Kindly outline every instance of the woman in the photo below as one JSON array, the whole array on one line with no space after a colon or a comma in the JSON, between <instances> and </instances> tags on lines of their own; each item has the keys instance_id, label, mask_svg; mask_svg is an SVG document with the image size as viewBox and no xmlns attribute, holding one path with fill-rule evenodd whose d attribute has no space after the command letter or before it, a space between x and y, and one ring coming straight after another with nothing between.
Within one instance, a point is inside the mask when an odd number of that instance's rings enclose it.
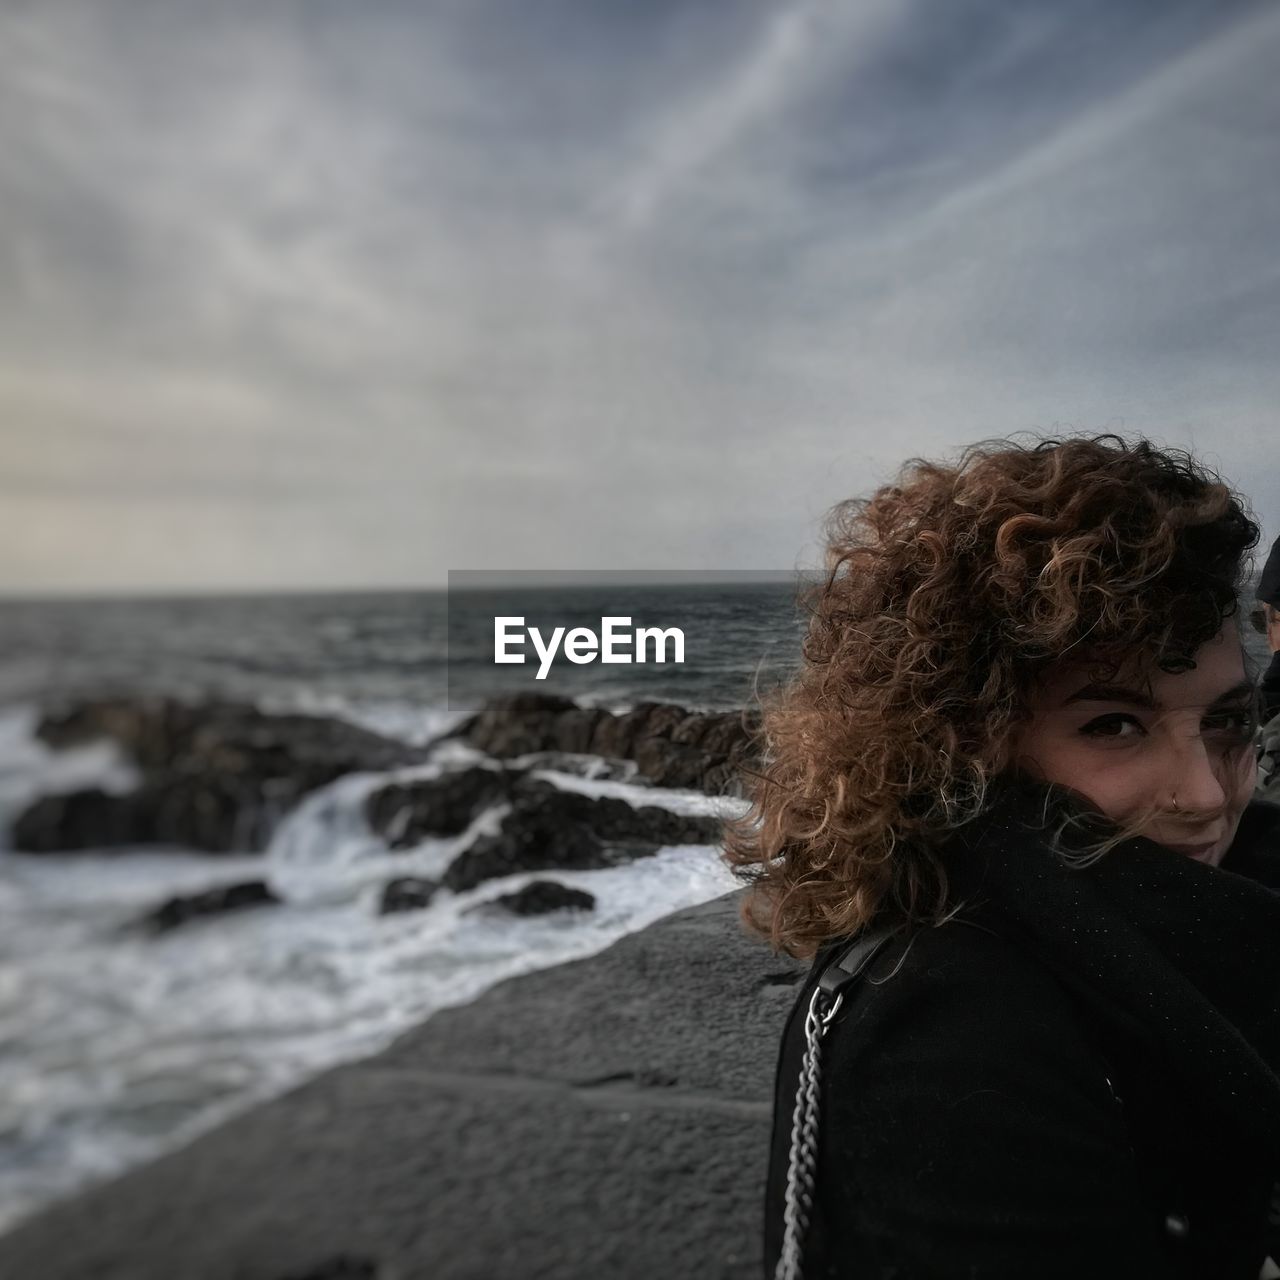
<instances>
[{"instance_id":1,"label":"woman","mask_svg":"<svg viewBox=\"0 0 1280 1280\"><path fill-rule=\"evenodd\" d=\"M913 1280L937 1277L1255 1277L1269 1273L1269 1206L1280 1154L1280 811L1253 801L1256 698L1237 630L1237 596L1258 531L1231 490L1185 455L1107 437L973 447L954 466L917 462L870 499L836 508L799 674L765 709L766 753L750 816L732 829L725 853L755 884L744 915L776 947L813 960L781 1044L766 1216L766 1274ZM858 942L884 942L838 998L814 990Z\"/></svg>"}]
</instances>

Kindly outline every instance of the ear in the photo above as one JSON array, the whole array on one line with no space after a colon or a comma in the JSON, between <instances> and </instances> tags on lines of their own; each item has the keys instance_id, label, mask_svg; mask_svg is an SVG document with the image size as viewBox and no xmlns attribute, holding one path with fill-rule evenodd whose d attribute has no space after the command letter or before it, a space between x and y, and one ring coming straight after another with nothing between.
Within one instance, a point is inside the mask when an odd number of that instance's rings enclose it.
<instances>
[{"instance_id":1,"label":"ear","mask_svg":"<svg viewBox=\"0 0 1280 1280\"><path fill-rule=\"evenodd\" d=\"M1265 632L1269 646L1273 653L1280 652L1280 611L1270 604L1265 604L1264 608L1265 624Z\"/></svg>"}]
</instances>

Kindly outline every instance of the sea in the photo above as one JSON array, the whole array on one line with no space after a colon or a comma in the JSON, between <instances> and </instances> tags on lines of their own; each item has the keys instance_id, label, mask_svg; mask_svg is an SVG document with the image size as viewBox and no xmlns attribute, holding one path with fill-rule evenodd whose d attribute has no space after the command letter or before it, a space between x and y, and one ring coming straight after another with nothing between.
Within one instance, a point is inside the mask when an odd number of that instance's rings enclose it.
<instances>
[{"instance_id":1,"label":"sea","mask_svg":"<svg viewBox=\"0 0 1280 1280\"><path fill-rule=\"evenodd\" d=\"M364 797L389 781L428 776L481 758L445 735L496 692L554 692L618 712L648 699L708 710L741 709L791 673L798 662L804 621L796 579L735 581L532 586L466 590L0 602L0 1232L49 1203L146 1160L331 1066L374 1053L439 1009L467 1002L507 977L589 955L667 914L737 887L713 846L673 846L621 868L556 872L556 879L594 894L595 911L503 920L465 908L534 878L520 874L460 895L440 894L422 911L379 916L380 888L396 875L437 876L476 832L391 853L363 820ZM165 694L196 702L246 701L264 710L336 717L430 751L425 762L391 772L351 774L306 797L282 822L266 852L211 856L174 846L23 856L8 846L11 820L37 796L92 786L124 792L139 781L134 765L108 741L52 752L34 736L42 709L91 696ZM596 626L608 615L683 631L685 663L576 664L560 657L539 682L535 663L494 665L494 610L551 633L554 624ZM284 904L198 920L158 937L130 926L171 895L264 878ZM742 802L621 781L587 762L583 769L538 771L562 787L695 813L741 813ZM1247 646L1261 668L1268 658L1263 637L1247 630Z\"/></svg>"},{"instance_id":2,"label":"sea","mask_svg":"<svg viewBox=\"0 0 1280 1280\"><path fill-rule=\"evenodd\" d=\"M518 888L534 875L516 875L460 895L441 894L423 911L379 916L380 888L397 875L437 876L476 832L391 853L364 821L364 797L387 782L426 776L482 758L443 736L498 691L554 692L618 712L648 699L708 710L740 708L795 667L803 624L794 580L738 580L489 590L0 601L0 1232L47 1204L143 1162L334 1065L374 1053L440 1008L467 1002L507 977L593 954L670 912L719 896L737 886L712 846L674 846L620 868L556 874L556 879L595 895L595 911L503 920L465 910L475 899ZM140 780L132 763L107 741L54 753L34 736L42 709L88 697L166 694L194 702L241 701L271 712L303 712L345 720L418 747L434 743L425 763L389 772L351 774L306 797L283 821L266 852L210 855L173 846L24 856L10 848L11 820L37 796L95 786L123 793ZM575 664L560 657L541 681L535 663L494 666L493 610L535 625L595 625L609 615L680 628L687 646L684 663ZM169 896L263 878L284 904L203 919L153 938L130 926ZM588 764L576 771L539 770L562 787L695 813L740 813L743 802L619 781Z\"/></svg>"}]
</instances>

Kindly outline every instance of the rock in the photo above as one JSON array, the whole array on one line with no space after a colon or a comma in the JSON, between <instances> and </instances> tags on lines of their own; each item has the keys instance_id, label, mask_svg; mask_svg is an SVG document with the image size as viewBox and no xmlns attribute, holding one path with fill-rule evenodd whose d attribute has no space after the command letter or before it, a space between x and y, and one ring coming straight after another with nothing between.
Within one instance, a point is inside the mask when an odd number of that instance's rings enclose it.
<instances>
[{"instance_id":1,"label":"rock","mask_svg":"<svg viewBox=\"0 0 1280 1280\"><path fill-rule=\"evenodd\" d=\"M379 1280L379 1267L376 1261L367 1257L351 1255L343 1253L314 1265L310 1265L299 1271L291 1271L286 1275L279 1276L279 1280Z\"/></svg>"},{"instance_id":2,"label":"rock","mask_svg":"<svg viewBox=\"0 0 1280 1280\"><path fill-rule=\"evenodd\" d=\"M13 822L11 844L16 851L36 853L85 850L89 848L151 842L155 822L146 799L136 793L120 796L93 787L72 792L42 796L26 807Z\"/></svg>"},{"instance_id":3,"label":"rock","mask_svg":"<svg viewBox=\"0 0 1280 1280\"><path fill-rule=\"evenodd\" d=\"M737 769L750 764L757 754L758 714L737 712L715 713L691 712L678 705L645 701L619 716L600 709L583 709L564 697L522 694L493 700L484 710L456 730L456 736L497 758L508 758L555 750L590 753L611 759L635 762L641 775L657 785L701 790L709 794L741 793Z\"/></svg>"},{"instance_id":4,"label":"rock","mask_svg":"<svg viewBox=\"0 0 1280 1280\"><path fill-rule=\"evenodd\" d=\"M561 790L545 780L524 777L513 786L511 810L504 816L498 834L481 836L455 858L445 873L443 883L454 892L463 892L488 879L519 872L558 869L599 869L651 854L664 845L694 843L719 843L722 827L717 819L698 815L681 815L654 805L636 807L616 797L598 798Z\"/></svg>"},{"instance_id":5,"label":"rock","mask_svg":"<svg viewBox=\"0 0 1280 1280\"><path fill-rule=\"evenodd\" d=\"M629 759L633 757L637 740L646 735L646 727L651 716L662 709L663 704L645 701L638 704L630 710L620 715L611 715L600 723L593 738L592 749L602 755Z\"/></svg>"},{"instance_id":6,"label":"rock","mask_svg":"<svg viewBox=\"0 0 1280 1280\"><path fill-rule=\"evenodd\" d=\"M257 851L264 849L287 804L279 798L279 791L266 779L258 788L226 774L211 773L206 775L183 774L147 781L135 791L116 796L95 788L38 798L15 819L12 835L13 849L26 853L69 852L149 845L179 845L208 852Z\"/></svg>"},{"instance_id":7,"label":"rock","mask_svg":"<svg viewBox=\"0 0 1280 1280\"><path fill-rule=\"evenodd\" d=\"M353 771L379 771L421 761L424 752L343 722L318 716L266 714L247 704L222 701L198 707L166 698L96 699L45 714L37 734L52 747L63 748L106 736L115 739L141 769L144 781L135 792L119 796L93 789L38 799L16 819L13 842L19 852L42 852L166 843L212 852L264 850L282 815L304 795Z\"/></svg>"},{"instance_id":8,"label":"rock","mask_svg":"<svg viewBox=\"0 0 1280 1280\"><path fill-rule=\"evenodd\" d=\"M634 757L640 772L651 779L657 786L675 789L702 789L705 775L721 761L696 748L684 746L654 738L645 738L637 742Z\"/></svg>"},{"instance_id":9,"label":"rock","mask_svg":"<svg viewBox=\"0 0 1280 1280\"><path fill-rule=\"evenodd\" d=\"M556 749L552 727L558 716L580 710L572 699L556 695L521 693L496 699L487 704L476 716L465 722L455 732L476 747L498 758L509 758L536 751Z\"/></svg>"},{"instance_id":10,"label":"rock","mask_svg":"<svg viewBox=\"0 0 1280 1280\"><path fill-rule=\"evenodd\" d=\"M576 706L559 714L554 720L554 734L556 750L569 753L586 753L590 751L591 744L597 725L609 714L601 708L580 709Z\"/></svg>"},{"instance_id":11,"label":"rock","mask_svg":"<svg viewBox=\"0 0 1280 1280\"><path fill-rule=\"evenodd\" d=\"M426 908L440 887L439 882L424 878L414 877L401 877L388 882L384 888L380 902L378 915L383 915Z\"/></svg>"},{"instance_id":12,"label":"rock","mask_svg":"<svg viewBox=\"0 0 1280 1280\"><path fill-rule=\"evenodd\" d=\"M33 853L169 843L211 852L263 850L280 820L304 795L350 772L388 770L425 759L427 753L338 720L304 715L268 715L249 705L222 701L198 707L167 698L96 699L46 714L37 732L51 746L64 747L106 735L116 740L138 765L144 782L127 796L92 789L38 799L15 821L14 848ZM722 794L739 792L741 771L755 760L755 720L738 713L693 713L673 704L642 702L621 716L553 695L524 694L495 699L453 735L501 759L549 753L578 760L598 755L653 785ZM487 853L488 864L518 870L551 866L612 865L619 853L601 847L626 843L636 846L719 839L705 820L677 822L664 810L635 809L622 802L569 798L551 788L540 793L538 803L552 808L532 825L527 804ZM408 847L429 836L459 835L477 815L492 804L532 796L521 770L469 767L436 778L382 787L366 803L367 820L395 849ZM520 850L509 847L517 831L525 831ZM586 834L564 831L566 824L586 825Z\"/></svg>"},{"instance_id":13,"label":"rock","mask_svg":"<svg viewBox=\"0 0 1280 1280\"><path fill-rule=\"evenodd\" d=\"M359 768L389 768L421 758L422 751L352 724L328 717L298 714L269 714L252 705L230 701L190 704L170 698L141 697L134 699L97 699L46 711L36 731L40 739L57 749L104 737L115 738L143 770L172 771L188 766L203 768L216 763L239 773L251 768L266 776L283 777L314 770L333 776Z\"/></svg>"},{"instance_id":14,"label":"rock","mask_svg":"<svg viewBox=\"0 0 1280 1280\"><path fill-rule=\"evenodd\" d=\"M657 805L635 806L618 797L595 797L558 788L547 780L525 777L512 790L512 810L504 820L503 828L533 821L544 822L563 828L583 824L605 843L633 842L657 844L713 844L719 842L722 832L721 822L713 816L680 814Z\"/></svg>"},{"instance_id":15,"label":"rock","mask_svg":"<svg viewBox=\"0 0 1280 1280\"><path fill-rule=\"evenodd\" d=\"M561 830L547 824L530 822L523 825L515 825L496 836L482 836L451 862L443 877L443 885L456 893L464 892L488 880L528 870L567 869L586 870L606 867L657 851L656 846L609 849L589 830L578 824Z\"/></svg>"},{"instance_id":16,"label":"rock","mask_svg":"<svg viewBox=\"0 0 1280 1280\"><path fill-rule=\"evenodd\" d=\"M145 917L139 924L157 933L167 932L196 918L238 910L252 906L275 904L280 901L263 881L252 881L226 886L220 886L195 894L172 897Z\"/></svg>"},{"instance_id":17,"label":"rock","mask_svg":"<svg viewBox=\"0 0 1280 1280\"><path fill-rule=\"evenodd\" d=\"M93 699L45 711L36 731L38 737L52 748L60 750L105 737L118 741L143 769L165 767L172 759L174 742L191 738L198 726L199 714L196 708L173 699L141 697L136 699L116 698Z\"/></svg>"},{"instance_id":18,"label":"rock","mask_svg":"<svg viewBox=\"0 0 1280 1280\"><path fill-rule=\"evenodd\" d=\"M594 909L596 900L592 894L549 880L535 880L516 892L502 895L467 909L466 914L497 909L519 916L529 916L545 914L559 910L589 911Z\"/></svg>"},{"instance_id":19,"label":"rock","mask_svg":"<svg viewBox=\"0 0 1280 1280\"><path fill-rule=\"evenodd\" d=\"M461 834L481 810L509 796L513 781L520 776L519 771L476 766L445 773L439 777L389 785L371 793L366 802L366 815L372 829L387 837L390 849L409 848L429 836L439 837Z\"/></svg>"}]
</instances>

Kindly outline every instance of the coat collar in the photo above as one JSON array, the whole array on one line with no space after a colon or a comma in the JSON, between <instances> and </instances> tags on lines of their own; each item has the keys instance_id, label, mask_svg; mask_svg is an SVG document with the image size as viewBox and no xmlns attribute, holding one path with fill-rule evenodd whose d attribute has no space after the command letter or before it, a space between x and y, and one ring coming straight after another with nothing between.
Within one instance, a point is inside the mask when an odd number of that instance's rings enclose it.
<instances>
[{"instance_id":1,"label":"coat collar","mask_svg":"<svg viewBox=\"0 0 1280 1280\"><path fill-rule=\"evenodd\" d=\"M1207 1113L1261 1139L1280 1158L1280 807L1255 800L1247 809L1231 849L1217 868L1179 856L1144 838L1126 841L1089 867L1067 866L1057 849L1079 847L1078 835L1055 840L1052 833L1063 815L1083 813L1063 791L1024 781L1004 780L994 791L990 808L959 833L947 852L946 868L959 897L993 910L1004 932L1011 932L1085 1002L1096 1017L1151 1057L1152 1066L1176 1076Z\"/></svg>"}]
</instances>

